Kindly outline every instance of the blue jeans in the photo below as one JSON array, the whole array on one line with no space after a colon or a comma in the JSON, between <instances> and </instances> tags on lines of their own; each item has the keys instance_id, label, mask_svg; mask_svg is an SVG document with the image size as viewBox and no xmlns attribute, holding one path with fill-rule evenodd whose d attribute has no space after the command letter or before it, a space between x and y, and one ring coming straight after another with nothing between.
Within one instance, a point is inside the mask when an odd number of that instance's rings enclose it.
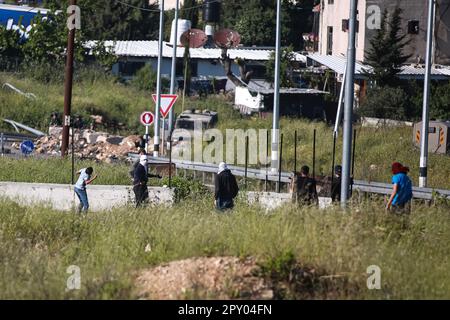
<instances>
[{"instance_id":1,"label":"blue jeans","mask_svg":"<svg viewBox=\"0 0 450 320\"><path fill-rule=\"evenodd\" d=\"M234 207L234 204L232 199L224 199L218 198L216 202L216 207L218 210L222 210L231 209Z\"/></svg>"},{"instance_id":2,"label":"blue jeans","mask_svg":"<svg viewBox=\"0 0 450 320\"><path fill-rule=\"evenodd\" d=\"M78 211L80 214L83 210L83 212L87 212L89 208L89 204L86 190L82 190L75 187L74 190L80 201L80 203L78 207Z\"/></svg>"}]
</instances>

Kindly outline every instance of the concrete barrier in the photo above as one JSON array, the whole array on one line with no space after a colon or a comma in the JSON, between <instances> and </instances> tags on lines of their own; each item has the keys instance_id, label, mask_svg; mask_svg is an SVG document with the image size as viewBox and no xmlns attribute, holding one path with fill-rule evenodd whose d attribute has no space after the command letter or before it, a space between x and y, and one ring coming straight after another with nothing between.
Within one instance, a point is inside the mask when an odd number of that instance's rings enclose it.
<instances>
[{"instance_id":1,"label":"concrete barrier","mask_svg":"<svg viewBox=\"0 0 450 320\"><path fill-rule=\"evenodd\" d=\"M284 205L292 203L293 199L293 193L286 193L264 192L247 192L247 199L250 204L255 204L259 205L268 211L276 209ZM319 209L325 209L332 206L331 198L325 197L319 197Z\"/></svg>"},{"instance_id":2,"label":"concrete barrier","mask_svg":"<svg viewBox=\"0 0 450 320\"><path fill-rule=\"evenodd\" d=\"M0 182L0 197L9 199L23 205L34 205L39 204L47 205L57 210L67 211L72 210L77 206L79 202L71 185L47 184L5 182ZM131 186L108 186L90 185L87 189L90 207L89 211L95 211L110 210L114 208L134 205L134 194ZM165 205L170 206L174 203L175 197L175 191L171 189L159 187L149 187L149 198L152 205Z\"/></svg>"}]
</instances>

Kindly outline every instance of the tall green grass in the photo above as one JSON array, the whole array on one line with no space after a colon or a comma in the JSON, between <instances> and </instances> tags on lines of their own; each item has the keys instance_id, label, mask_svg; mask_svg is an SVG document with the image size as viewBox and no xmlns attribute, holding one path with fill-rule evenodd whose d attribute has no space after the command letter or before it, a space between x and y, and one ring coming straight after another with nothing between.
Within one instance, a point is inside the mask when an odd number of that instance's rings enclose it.
<instances>
[{"instance_id":1,"label":"tall green grass","mask_svg":"<svg viewBox=\"0 0 450 320\"><path fill-rule=\"evenodd\" d=\"M264 266L291 253L300 263L324 270L328 275L346 276L353 290L338 290L337 298L386 299L450 299L450 223L448 211L435 207L416 207L408 220L388 215L377 205L364 204L344 213L337 209L319 212L315 209L299 209L287 205L268 215L256 207L251 207L239 202L236 210L228 214L217 214L209 199L182 202L170 209L160 207L139 210L119 209L109 212L91 213L84 217L37 207L26 208L7 201L0 201L0 299L68 299L72 298L91 299L136 299L133 288L136 271L166 262L193 257L230 255L240 257L253 256ZM67 269L71 264L81 268L81 290L66 291ZM381 290L367 290L367 268L370 264L381 267ZM144 251L148 244L152 251Z\"/></svg>"}]
</instances>

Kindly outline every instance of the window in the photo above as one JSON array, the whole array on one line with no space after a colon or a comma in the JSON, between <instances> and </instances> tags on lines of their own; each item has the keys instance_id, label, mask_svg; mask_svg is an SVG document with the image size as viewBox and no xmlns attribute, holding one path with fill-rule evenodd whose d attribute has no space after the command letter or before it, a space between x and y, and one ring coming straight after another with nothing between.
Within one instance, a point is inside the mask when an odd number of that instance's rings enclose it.
<instances>
[{"instance_id":1,"label":"window","mask_svg":"<svg viewBox=\"0 0 450 320\"><path fill-rule=\"evenodd\" d=\"M332 55L333 49L333 27L328 27L327 36L327 55Z\"/></svg>"},{"instance_id":2,"label":"window","mask_svg":"<svg viewBox=\"0 0 450 320\"><path fill-rule=\"evenodd\" d=\"M334 4L334 0L328 0L328 4L333 5Z\"/></svg>"},{"instance_id":3,"label":"window","mask_svg":"<svg viewBox=\"0 0 450 320\"><path fill-rule=\"evenodd\" d=\"M408 34L419 34L419 21L417 20L412 20L408 21Z\"/></svg>"},{"instance_id":4,"label":"window","mask_svg":"<svg viewBox=\"0 0 450 320\"><path fill-rule=\"evenodd\" d=\"M342 22L342 31L344 32L348 32L349 28L349 19L343 19ZM357 34L359 31L359 21L356 21L356 25L355 26Z\"/></svg>"}]
</instances>

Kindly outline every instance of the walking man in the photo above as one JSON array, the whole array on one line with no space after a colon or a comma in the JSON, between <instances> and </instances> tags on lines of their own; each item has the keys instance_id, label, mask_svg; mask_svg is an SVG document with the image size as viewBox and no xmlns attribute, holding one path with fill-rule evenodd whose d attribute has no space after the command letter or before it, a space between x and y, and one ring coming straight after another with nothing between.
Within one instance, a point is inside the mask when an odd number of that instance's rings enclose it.
<instances>
[{"instance_id":1,"label":"walking man","mask_svg":"<svg viewBox=\"0 0 450 320\"><path fill-rule=\"evenodd\" d=\"M404 166L401 163L395 162L392 165L391 170L393 175L392 178L393 190L390 198L386 207L386 209L393 213L402 214L404 213L409 214L411 210L411 200L413 196L412 189L412 183L410 179L407 175L409 168Z\"/></svg>"},{"instance_id":2,"label":"walking man","mask_svg":"<svg viewBox=\"0 0 450 320\"><path fill-rule=\"evenodd\" d=\"M136 208L140 207L149 197L147 184L149 177L153 177L162 178L158 175L148 174L148 155L141 155L139 162L136 167L134 173L133 185L133 190L135 194L136 204Z\"/></svg>"},{"instance_id":3,"label":"walking man","mask_svg":"<svg viewBox=\"0 0 450 320\"><path fill-rule=\"evenodd\" d=\"M239 190L235 176L231 172L225 162L220 162L218 173L215 178L215 204L217 209L221 210L232 209L234 205L233 199L238 195Z\"/></svg>"},{"instance_id":4,"label":"walking man","mask_svg":"<svg viewBox=\"0 0 450 320\"><path fill-rule=\"evenodd\" d=\"M80 170L76 173L80 176L79 177L74 187L75 194L76 194L80 202L78 209L78 213L84 212L85 214L89 208L89 204L86 190L86 186L93 182L97 177L96 175L92 177L93 171L93 167L89 167Z\"/></svg>"}]
</instances>

